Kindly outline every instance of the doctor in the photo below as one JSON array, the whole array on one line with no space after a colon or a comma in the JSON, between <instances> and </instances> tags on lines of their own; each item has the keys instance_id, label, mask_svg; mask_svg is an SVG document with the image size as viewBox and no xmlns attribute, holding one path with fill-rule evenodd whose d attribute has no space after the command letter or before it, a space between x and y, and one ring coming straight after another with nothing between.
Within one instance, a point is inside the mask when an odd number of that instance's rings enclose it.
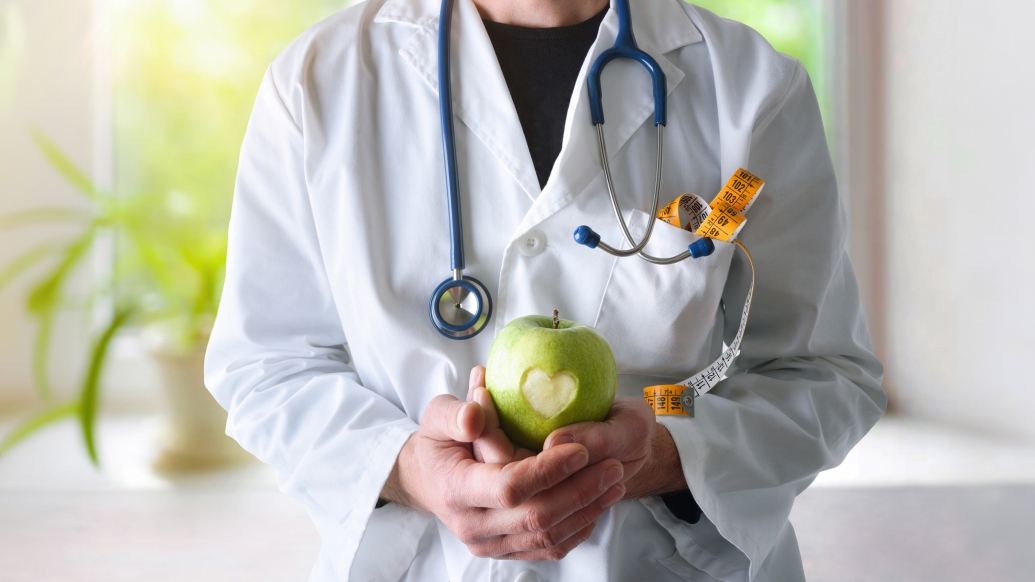
<instances>
[{"instance_id":1,"label":"doctor","mask_svg":"<svg viewBox=\"0 0 1035 582\"><path fill-rule=\"evenodd\" d=\"M604 0L457 0L452 19L452 98L467 274L480 280L495 301L487 330L463 342L444 337L428 321L428 297L451 271L437 77L439 0L367 0L313 27L276 59L263 80L242 149L231 223L226 282L206 361L206 384L229 413L227 432L258 458L278 469L280 488L304 503L324 542L311 580L466 581L803 580L802 563L788 516L795 497L823 470L836 466L882 414L886 403L845 247L846 226L814 92L801 64L776 52L754 31L677 0L633 0L635 38L666 74L668 109L662 203L688 191L710 200L739 166L768 181L739 237L752 251L757 271L755 298L740 356L726 380L696 402L696 417L653 417L641 397L642 387L681 380L709 364L735 335L751 275L743 256L721 241L711 256L666 266L589 250L571 241L574 227L589 223L608 241L620 241L600 163L586 88L588 65L616 40L617 16ZM553 311L597 328L611 343L619 366L619 397L608 421L561 428L537 457L513 449L500 432L483 381L483 364L495 333L514 317ZM634 237L645 232L654 186L656 142L650 81L640 64L615 60L603 73L604 131L616 184ZM658 222L646 251L659 257L678 253L697 237Z\"/></svg>"}]
</instances>

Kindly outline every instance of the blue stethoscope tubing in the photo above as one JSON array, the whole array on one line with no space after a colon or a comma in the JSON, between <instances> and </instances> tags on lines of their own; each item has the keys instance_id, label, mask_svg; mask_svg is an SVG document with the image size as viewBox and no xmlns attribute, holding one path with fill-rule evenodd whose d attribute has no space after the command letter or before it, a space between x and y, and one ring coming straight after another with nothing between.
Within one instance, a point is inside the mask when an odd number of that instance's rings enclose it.
<instances>
[{"instance_id":1,"label":"blue stethoscope tubing","mask_svg":"<svg viewBox=\"0 0 1035 582\"><path fill-rule=\"evenodd\" d=\"M461 207L451 91L450 62L450 32L454 0L442 0L439 22L438 55L439 106L450 234L452 276L441 283L434 291L429 305L432 322L441 334L451 339L470 339L486 327L492 313L492 299L486 287L479 280L462 274L465 267ZM587 80L592 121L597 130L601 161L614 211L630 249L619 250L601 241L599 235L586 225L577 228L574 235L577 242L590 248L599 248L618 257L637 255L653 263L670 264L692 257L705 256L715 249L710 239L700 239L679 255L663 259L648 255L642 251L652 235L654 220L649 221L643 239L635 244L622 214L611 175L603 130L604 118L602 99L601 75L606 65L617 59L631 59L643 65L651 76L655 106L654 120L658 133L656 181L651 216L656 216L659 208L663 157L663 134L667 113L667 87L665 75L654 58L638 48L633 33L629 0L613 0L620 26L614 46L602 53L592 64Z\"/></svg>"},{"instance_id":2,"label":"blue stethoscope tubing","mask_svg":"<svg viewBox=\"0 0 1035 582\"><path fill-rule=\"evenodd\" d=\"M451 261L452 277L445 280L434 291L429 306L431 319L437 330L444 336L451 339L468 339L475 336L487 326L492 313L492 298L486 287L479 280L462 274L465 267L461 205L454 133L454 119L452 107L450 68L450 36L453 0L443 0L439 20L439 55L438 72L439 104L450 230Z\"/></svg>"}]
</instances>

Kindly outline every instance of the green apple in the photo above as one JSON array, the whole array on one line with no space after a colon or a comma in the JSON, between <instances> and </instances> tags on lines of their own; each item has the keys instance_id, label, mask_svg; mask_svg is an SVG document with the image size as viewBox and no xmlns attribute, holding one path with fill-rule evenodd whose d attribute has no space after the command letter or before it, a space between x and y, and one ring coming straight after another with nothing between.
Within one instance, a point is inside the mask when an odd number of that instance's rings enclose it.
<instances>
[{"instance_id":1,"label":"green apple","mask_svg":"<svg viewBox=\"0 0 1035 582\"><path fill-rule=\"evenodd\" d=\"M501 427L514 444L537 452L541 450L546 437L555 429L578 422L604 420L613 404L617 386L616 363L610 346L601 334L591 327L567 320L559 320L555 318L531 315L515 319L503 328L491 346L486 366L485 385L492 396L499 414Z\"/></svg>"}]
</instances>

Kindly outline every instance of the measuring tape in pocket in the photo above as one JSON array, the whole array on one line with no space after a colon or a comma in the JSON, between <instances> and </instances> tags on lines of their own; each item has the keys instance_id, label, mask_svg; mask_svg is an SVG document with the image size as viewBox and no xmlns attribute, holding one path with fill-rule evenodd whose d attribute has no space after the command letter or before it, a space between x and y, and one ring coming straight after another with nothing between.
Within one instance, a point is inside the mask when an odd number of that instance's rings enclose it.
<instances>
[{"instance_id":1,"label":"measuring tape in pocket","mask_svg":"<svg viewBox=\"0 0 1035 582\"><path fill-rule=\"evenodd\" d=\"M745 245L736 238L747 222L744 213L751 206L764 185L764 181L740 168L731 178L711 203L706 205L700 197L693 194L684 194L664 207L659 213L657 218L677 227L692 231L699 236L732 243L745 254L751 269L751 281L746 298L738 331L734 339L718 358L703 370L677 384L651 386L643 389L644 397L657 415L681 415L693 417L696 398L708 392L724 378L726 373L738 355L749 316L755 283L755 268L751 254Z\"/></svg>"}]
</instances>

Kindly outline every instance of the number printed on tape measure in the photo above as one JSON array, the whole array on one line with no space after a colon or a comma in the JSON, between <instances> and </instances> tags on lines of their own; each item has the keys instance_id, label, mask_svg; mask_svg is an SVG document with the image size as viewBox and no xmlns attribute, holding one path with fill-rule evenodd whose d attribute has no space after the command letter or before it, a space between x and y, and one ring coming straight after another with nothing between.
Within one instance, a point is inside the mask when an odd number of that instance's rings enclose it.
<instances>
[{"instance_id":1,"label":"number printed on tape measure","mask_svg":"<svg viewBox=\"0 0 1035 582\"><path fill-rule=\"evenodd\" d=\"M687 388L680 385L661 385L648 387L643 389L644 398L654 411L655 415L688 415L681 403L681 397L683 393Z\"/></svg>"},{"instance_id":2,"label":"number printed on tape measure","mask_svg":"<svg viewBox=\"0 0 1035 582\"><path fill-rule=\"evenodd\" d=\"M752 204L763 187L765 182L743 169L738 169L728 181L710 205L713 210L720 204L728 205L744 214Z\"/></svg>"},{"instance_id":3,"label":"number printed on tape measure","mask_svg":"<svg viewBox=\"0 0 1035 582\"><path fill-rule=\"evenodd\" d=\"M685 193L673 200L658 212L657 218L671 225L694 233L704 221L710 210L708 204L700 197L691 193Z\"/></svg>"},{"instance_id":4,"label":"number printed on tape measure","mask_svg":"<svg viewBox=\"0 0 1035 582\"><path fill-rule=\"evenodd\" d=\"M707 216L702 224L695 233L699 236L706 237L728 242L735 238L746 222L746 217L735 208L721 201L712 201L712 212Z\"/></svg>"}]
</instances>

